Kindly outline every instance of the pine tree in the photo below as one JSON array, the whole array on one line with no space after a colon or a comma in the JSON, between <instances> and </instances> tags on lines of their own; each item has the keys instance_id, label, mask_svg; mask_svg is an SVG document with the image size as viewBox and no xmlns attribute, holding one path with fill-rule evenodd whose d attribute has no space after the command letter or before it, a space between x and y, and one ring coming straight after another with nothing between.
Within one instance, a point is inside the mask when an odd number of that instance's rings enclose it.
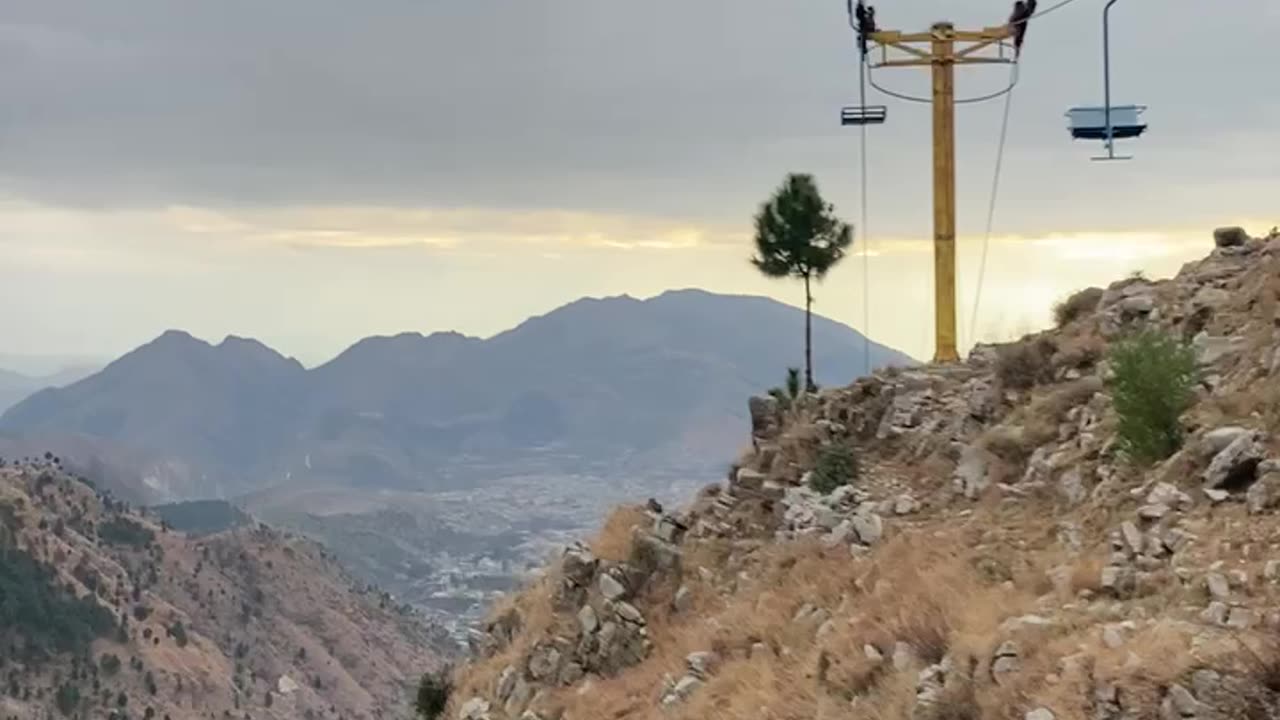
<instances>
[{"instance_id":1,"label":"pine tree","mask_svg":"<svg viewBox=\"0 0 1280 720\"><path fill-rule=\"evenodd\" d=\"M823 200L812 175L791 173L769 200L762 204L755 218L755 236L756 254L751 257L752 264L765 276L773 278L791 277L804 280L805 290L805 388L811 392L817 389L813 379L811 309L813 300L811 284L824 278L827 272L839 262L852 242L852 227L834 216L834 207Z\"/></svg>"}]
</instances>

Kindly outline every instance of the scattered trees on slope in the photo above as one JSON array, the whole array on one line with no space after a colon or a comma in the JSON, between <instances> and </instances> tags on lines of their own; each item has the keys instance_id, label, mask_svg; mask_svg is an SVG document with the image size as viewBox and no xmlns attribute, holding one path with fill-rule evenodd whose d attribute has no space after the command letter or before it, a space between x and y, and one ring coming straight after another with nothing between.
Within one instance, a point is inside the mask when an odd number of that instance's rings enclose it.
<instances>
[{"instance_id":1,"label":"scattered trees on slope","mask_svg":"<svg viewBox=\"0 0 1280 720\"><path fill-rule=\"evenodd\" d=\"M110 632L115 624L113 615L90 596L78 598L59 584L53 570L36 560L26 551L6 544L0 539L0 639L8 645L20 641L26 658L34 660L58 652L84 652L92 640Z\"/></svg>"}]
</instances>

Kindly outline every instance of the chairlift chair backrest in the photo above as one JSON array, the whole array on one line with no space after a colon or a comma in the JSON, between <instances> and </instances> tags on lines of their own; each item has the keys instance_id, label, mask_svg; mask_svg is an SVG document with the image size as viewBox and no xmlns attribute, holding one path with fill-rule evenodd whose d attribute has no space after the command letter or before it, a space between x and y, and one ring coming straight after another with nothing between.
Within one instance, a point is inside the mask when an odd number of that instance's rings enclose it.
<instances>
[{"instance_id":1,"label":"chairlift chair backrest","mask_svg":"<svg viewBox=\"0 0 1280 720\"><path fill-rule=\"evenodd\" d=\"M871 105L867 106L845 106L841 112L841 126L854 126L874 124L883 124L887 117L887 107L883 105Z\"/></svg>"},{"instance_id":2,"label":"chairlift chair backrest","mask_svg":"<svg viewBox=\"0 0 1280 720\"><path fill-rule=\"evenodd\" d=\"M1074 139L1107 140L1107 108L1103 106L1072 107L1066 114L1069 129ZM1147 107L1137 105L1110 106L1110 116L1111 138L1116 139L1139 137L1148 127L1138 117Z\"/></svg>"}]
</instances>

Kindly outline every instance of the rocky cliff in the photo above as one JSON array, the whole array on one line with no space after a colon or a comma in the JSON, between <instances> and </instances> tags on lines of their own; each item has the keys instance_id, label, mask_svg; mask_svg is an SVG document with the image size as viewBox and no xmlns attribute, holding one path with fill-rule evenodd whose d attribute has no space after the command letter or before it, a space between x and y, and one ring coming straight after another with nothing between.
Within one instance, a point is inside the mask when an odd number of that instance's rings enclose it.
<instances>
[{"instance_id":1,"label":"rocky cliff","mask_svg":"<svg viewBox=\"0 0 1280 720\"><path fill-rule=\"evenodd\" d=\"M377 591L356 588L319 545L258 525L194 539L97 492L89 482L62 472L56 458L0 466L0 718L22 720L41 718L402 718L408 714L419 671L436 669L453 650L441 631L428 626Z\"/></svg>"},{"instance_id":2,"label":"rocky cliff","mask_svg":"<svg viewBox=\"0 0 1280 720\"><path fill-rule=\"evenodd\" d=\"M1209 256L1159 283L1137 276L1074 296L1061 307L1060 326L1009 345L978 347L963 364L889 371L794 401L753 397L751 447L731 468L726 482L708 487L683 511L622 507L592 543L570 547L540 580L498 607L475 643L475 658L458 672L449 716L465 720L595 720L602 718L977 720L1152 720L1280 717L1280 444L1280 235L1252 239L1238 229L1222 229ZM1121 453L1107 350L1139 329L1157 329L1189 343L1200 369L1189 408L1181 414L1180 449L1162 461L1140 465Z\"/></svg>"}]
</instances>

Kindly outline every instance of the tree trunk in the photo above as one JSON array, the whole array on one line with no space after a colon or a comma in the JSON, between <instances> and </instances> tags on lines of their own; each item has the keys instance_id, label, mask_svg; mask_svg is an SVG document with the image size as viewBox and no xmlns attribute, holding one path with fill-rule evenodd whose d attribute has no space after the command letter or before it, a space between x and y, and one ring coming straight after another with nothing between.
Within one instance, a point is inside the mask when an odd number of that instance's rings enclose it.
<instances>
[{"instance_id":1,"label":"tree trunk","mask_svg":"<svg viewBox=\"0 0 1280 720\"><path fill-rule=\"evenodd\" d=\"M805 308L805 384L806 392L813 392L815 388L813 377L812 361L811 310L812 298L810 288L810 277L807 273L804 277L806 301Z\"/></svg>"}]
</instances>

